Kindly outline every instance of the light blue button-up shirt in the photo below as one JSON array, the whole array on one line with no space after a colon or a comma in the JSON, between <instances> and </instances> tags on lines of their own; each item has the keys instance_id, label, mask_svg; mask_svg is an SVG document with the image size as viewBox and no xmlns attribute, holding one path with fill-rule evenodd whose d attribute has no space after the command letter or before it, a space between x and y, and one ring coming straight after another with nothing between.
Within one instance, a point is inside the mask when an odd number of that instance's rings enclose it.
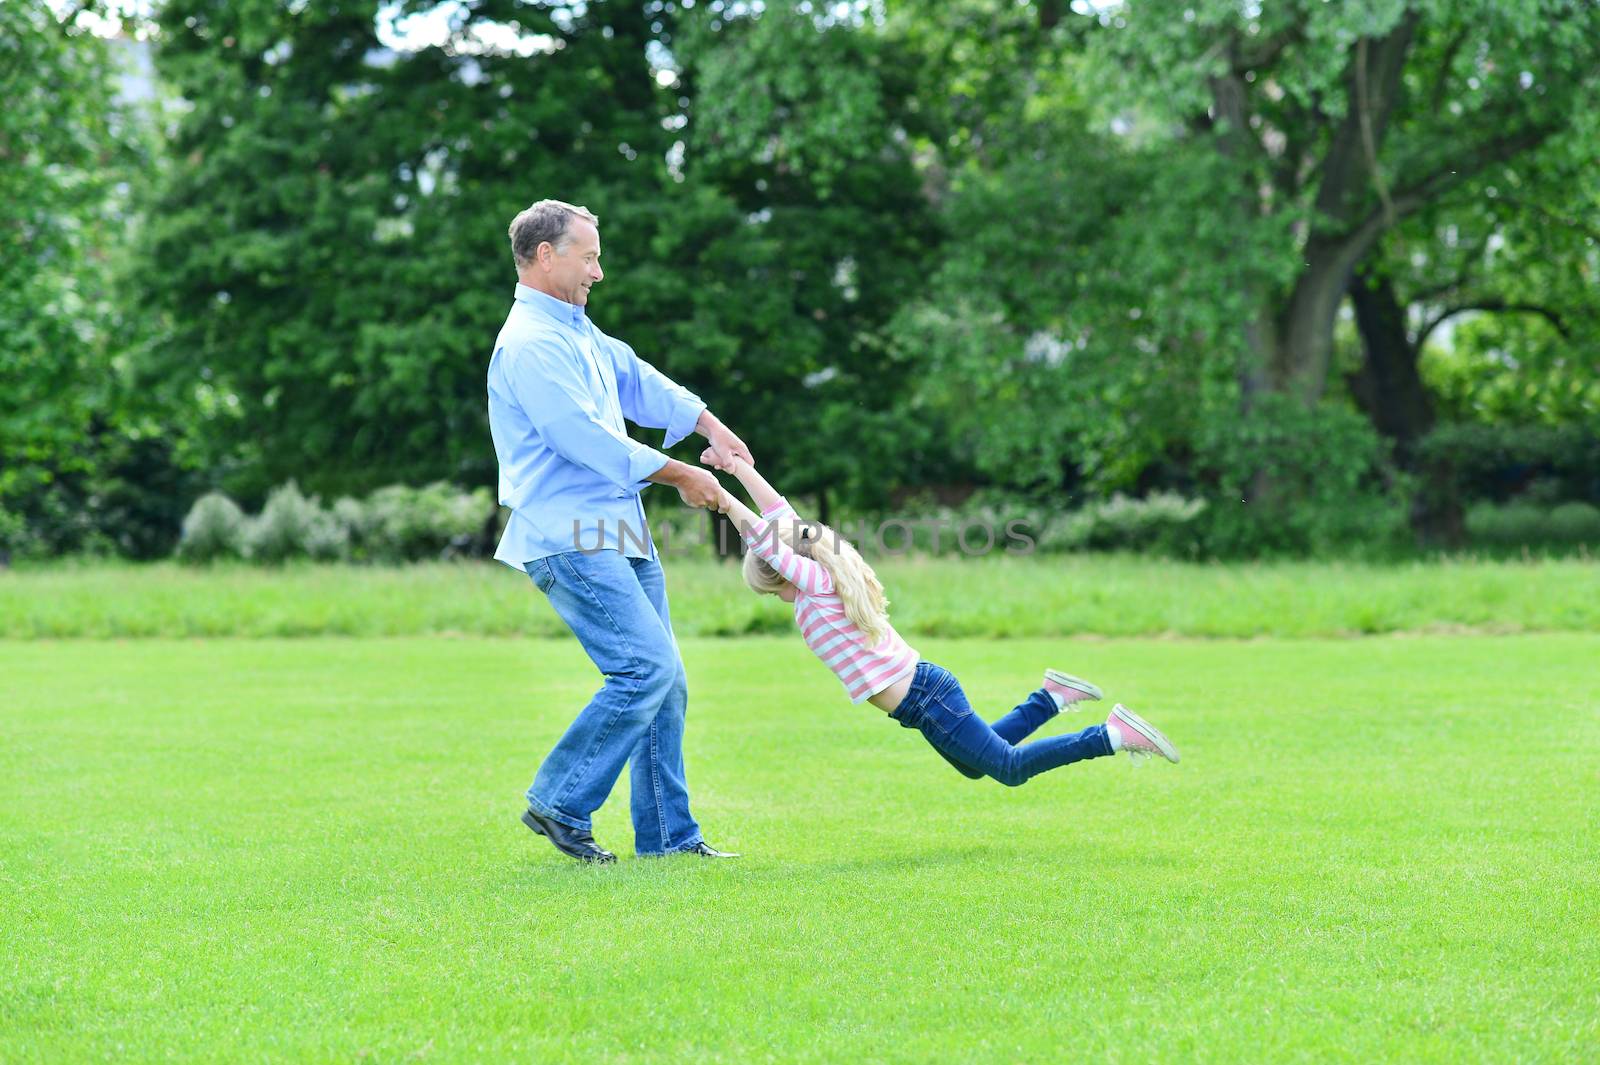
<instances>
[{"instance_id":1,"label":"light blue button-up shirt","mask_svg":"<svg viewBox=\"0 0 1600 1065\"><path fill-rule=\"evenodd\" d=\"M639 494L668 459L662 452L627 437L624 417L644 427L665 429L665 448L692 433L705 403L636 356L631 346L607 336L588 320L582 308L518 283L513 306L496 341L488 372L488 407L491 432L499 464L499 501L513 510L494 557L520 570L529 561L570 550L614 549L630 557L656 557Z\"/></svg>"}]
</instances>

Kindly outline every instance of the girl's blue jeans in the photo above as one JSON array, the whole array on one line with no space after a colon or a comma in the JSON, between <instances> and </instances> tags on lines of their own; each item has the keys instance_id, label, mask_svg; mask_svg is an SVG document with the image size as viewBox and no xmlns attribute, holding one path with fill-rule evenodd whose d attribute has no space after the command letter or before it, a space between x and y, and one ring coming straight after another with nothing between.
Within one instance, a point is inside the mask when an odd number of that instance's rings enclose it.
<instances>
[{"instance_id":1,"label":"girl's blue jeans","mask_svg":"<svg viewBox=\"0 0 1600 1065\"><path fill-rule=\"evenodd\" d=\"M904 727L918 729L932 747L966 777L977 779L988 776L1007 786L1018 786L1040 773L1081 760L1114 754L1104 724L1097 724L1076 733L1039 739L1025 745L1020 742L1059 712L1052 697L1041 688L992 725L976 714L956 678L946 669L925 660L917 665L909 692L890 716Z\"/></svg>"}]
</instances>

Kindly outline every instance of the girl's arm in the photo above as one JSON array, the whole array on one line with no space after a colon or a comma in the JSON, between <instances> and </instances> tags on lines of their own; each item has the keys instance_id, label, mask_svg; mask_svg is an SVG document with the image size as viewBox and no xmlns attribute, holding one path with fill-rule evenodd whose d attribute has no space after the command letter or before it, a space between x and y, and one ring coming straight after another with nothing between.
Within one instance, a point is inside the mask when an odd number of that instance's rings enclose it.
<instances>
[{"instance_id":1,"label":"girl's arm","mask_svg":"<svg viewBox=\"0 0 1600 1065\"><path fill-rule=\"evenodd\" d=\"M763 517L757 514L731 493L724 491L721 509L737 524L749 550L770 564L781 576L807 595L829 594L834 588L831 576L825 568L815 561L798 555L776 535L775 524L780 521L794 521L792 515Z\"/></svg>"},{"instance_id":2,"label":"girl's arm","mask_svg":"<svg viewBox=\"0 0 1600 1065\"><path fill-rule=\"evenodd\" d=\"M759 523L762 519L747 506L736 496L723 489L723 505L720 509L733 521L741 534L747 533Z\"/></svg>"}]
</instances>

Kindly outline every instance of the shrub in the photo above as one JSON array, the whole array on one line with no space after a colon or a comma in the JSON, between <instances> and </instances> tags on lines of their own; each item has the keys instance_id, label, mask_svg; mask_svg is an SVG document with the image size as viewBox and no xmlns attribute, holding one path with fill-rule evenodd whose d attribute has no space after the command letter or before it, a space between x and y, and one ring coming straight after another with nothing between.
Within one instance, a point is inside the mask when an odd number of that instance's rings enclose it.
<instances>
[{"instance_id":1,"label":"shrub","mask_svg":"<svg viewBox=\"0 0 1600 1065\"><path fill-rule=\"evenodd\" d=\"M1548 526L1552 539L1559 543L1572 544L1600 545L1600 507L1581 502L1571 502L1554 507L1549 514Z\"/></svg>"},{"instance_id":2,"label":"shrub","mask_svg":"<svg viewBox=\"0 0 1600 1065\"><path fill-rule=\"evenodd\" d=\"M930 498L911 498L895 509L869 514L835 516L832 523L836 531L872 559L915 554L942 557L1032 553L1045 524L1030 501L1003 491L981 490L959 504L940 506Z\"/></svg>"},{"instance_id":3,"label":"shrub","mask_svg":"<svg viewBox=\"0 0 1600 1065\"><path fill-rule=\"evenodd\" d=\"M246 554L254 560L272 563L303 556L319 559L333 559L343 556L348 545L348 532L331 514L320 507L316 499L303 496L294 481L290 481L270 494L261 514L247 523L244 537Z\"/></svg>"},{"instance_id":4,"label":"shrub","mask_svg":"<svg viewBox=\"0 0 1600 1065\"><path fill-rule=\"evenodd\" d=\"M1201 544L1208 555L1229 557L1287 554L1348 554L1353 549L1391 551L1408 537L1404 482L1393 467L1385 443L1361 414L1328 402L1311 408L1289 396L1266 396L1244 417L1208 423L1199 439L1195 466L1208 486L1209 506L1198 522Z\"/></svg>"},{"instance_id":5,"label":"shrub","mask_svg":"<svg viewBox=\"0 0 1600 1065\"><path fill-rule=\"evenodd\" d=\"M1042 550L1119 550L1140 551L1176 557L1193 557L1199 550L1197 519L1208 507L1204 499L1187 499L1177 493L1159 492L1142 499L1134 499L1117 492L1108 500L1091 503L1078 510L1064 514L1050 523L1040 543Z\"/></svg>"},{"instance_id":6,"label":"shrub","mask_svg":"<svg viewBox=\"0 0 1600 1065\"><path fill-rule=\"evenodd\" d=\"M365 557L386 561L403 561L423 559L464 552L479 535L492 508L493 498L486 487L466 493L445 482L436 482L418 489L398 484L375 491L364 504L358 522L358 539ZM345 510L354 516L353 507Z\"/></svg>"},{"instance_id":7,"label":"shrub","mask_svg":"<svg viewBox=\"0 0 1600 1065\"><path fill-rule=\"evenodd\" d=\"M1600 501L1600 433L1582 425L1464 424L1441 424L1419 442L1418 459L1431 493L1441 504L1484 499L1505 502L1515 497L1531 495L1541 502L1552 503L1567 499Z\"/></svg>"},{"instance_id":8,"label":"shrub","mask_svg":"<svg viewBox=\"0 0 1600 1065\"><path fill-rule=\"evenodd\" d=\"M1528 548L1600 544L1600 509L1590 504L1575 502L1548 508L1526 499L1506 504L1481 502L1469 508L1466 515L1466 527L1471 543L1485 547L1508 548Z\"/></svg>"},{"instance_id":9,"label":"shrub","mask_svg":"<svg viewBox=\"0 0 1600 1065\"><path fill-rule=\"evenodd\" d=\"M1466 515L1466 531L1471 542L1482 546L1505 547L1531 546L1543 543L1548 539L1546 508L1527 502L1504 504L1482 502L1469 508Z\"/></svg>"},{"instance_id":10,"label":"shrub","mask_svg":"<svg viewBox=\"0 0 1600 1065\"><path fill-rule=\"evenodd\" d=\"M201 563L227 557L240 557L244 554L247 519L240 508L227 496L218 492L211 492L197 499L184 518L177 553L185 561Z\"/></svg>"}]
</instances>

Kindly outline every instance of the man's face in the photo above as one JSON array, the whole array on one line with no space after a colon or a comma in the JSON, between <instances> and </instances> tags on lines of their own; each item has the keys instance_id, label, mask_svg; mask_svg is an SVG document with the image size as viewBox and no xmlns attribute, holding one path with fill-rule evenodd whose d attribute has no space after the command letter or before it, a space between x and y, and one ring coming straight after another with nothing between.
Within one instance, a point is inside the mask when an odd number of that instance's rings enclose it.
<instances>
[{"instance_id":1,"label":"man's face","mask_svg":"<svg viewBox=\"0 0 1600 1065\"><path fill-rule=\"evenodd\" d=\"M573 218L569 224L565 242L561 249L539 257L555 295L569 303L579 306L586 306L590 287L604 278L603 272L599 264L600 246L597 228L586 220Z\"/></svg>"}]
</instances>

